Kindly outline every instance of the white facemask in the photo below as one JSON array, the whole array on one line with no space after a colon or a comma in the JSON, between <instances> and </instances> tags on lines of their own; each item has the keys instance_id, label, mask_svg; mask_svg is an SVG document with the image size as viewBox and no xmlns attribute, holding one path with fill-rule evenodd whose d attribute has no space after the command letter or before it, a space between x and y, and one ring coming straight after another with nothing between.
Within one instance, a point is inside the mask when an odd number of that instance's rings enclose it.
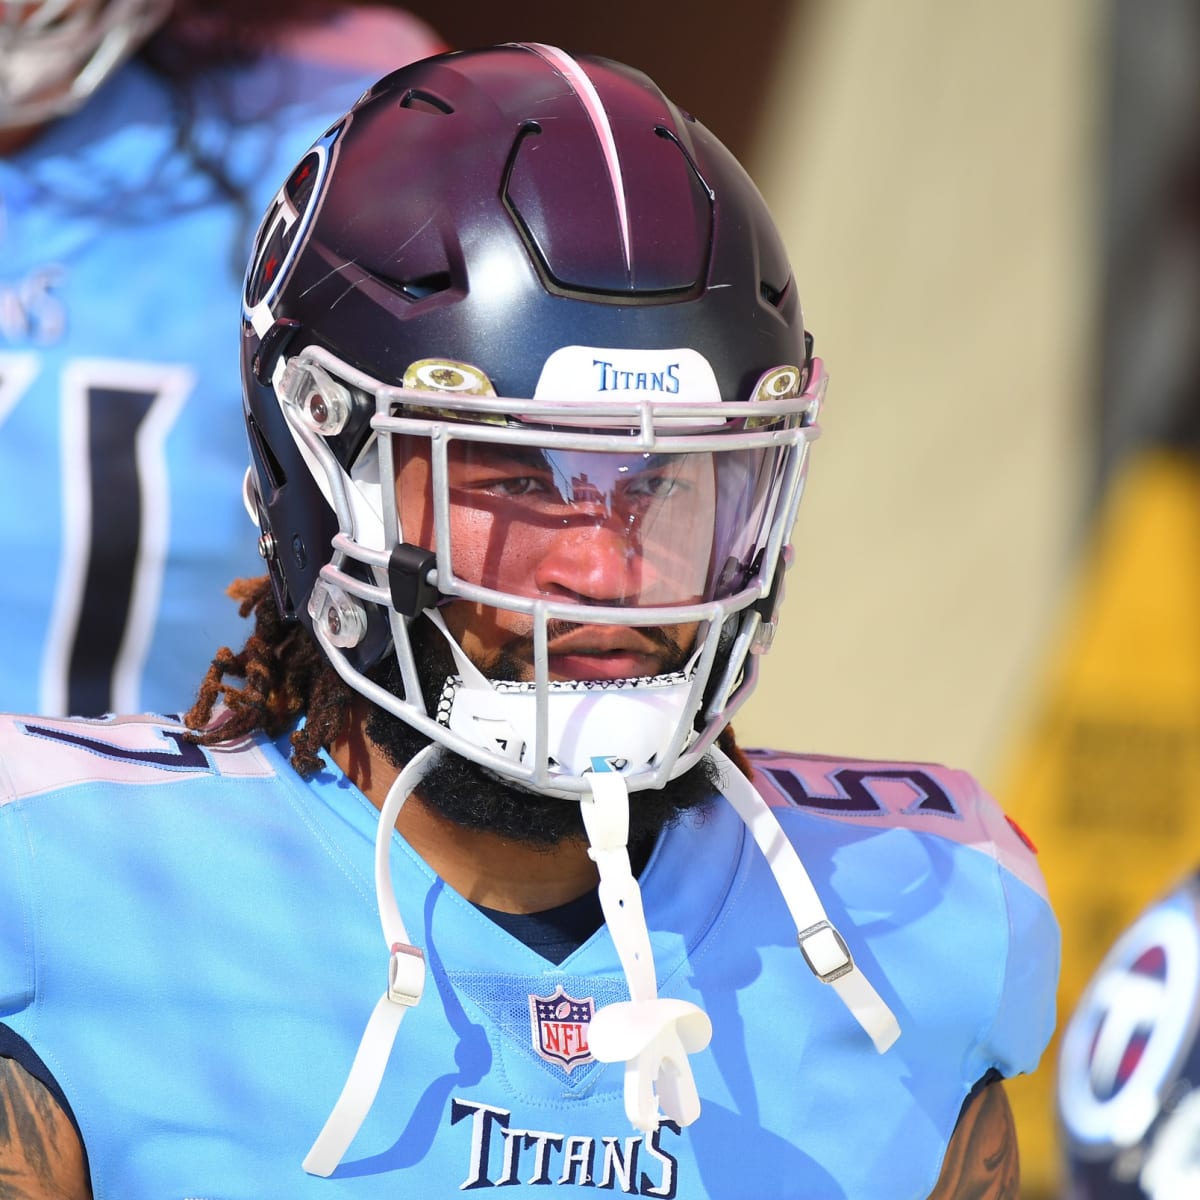
<instances>
[{"instance_id":1,"label":"white facemask","mask_svg":"<svg viewBox=\"0 0 1200 1200\"><path fill-rule=\"evenodd\" d=\"M167 16L172 0L42 0L34 3L0 3L0 128L35 126L80 107L102 82L128 58Z\"/></svg>"}]
</instances>

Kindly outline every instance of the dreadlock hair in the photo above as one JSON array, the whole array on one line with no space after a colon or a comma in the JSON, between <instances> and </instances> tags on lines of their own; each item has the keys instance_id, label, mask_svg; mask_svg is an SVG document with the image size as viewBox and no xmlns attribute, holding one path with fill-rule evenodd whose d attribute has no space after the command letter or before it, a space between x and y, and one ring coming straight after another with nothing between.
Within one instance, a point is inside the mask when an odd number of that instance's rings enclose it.
<instances>
[{"instance_id":1,"label":"dreadlock hair","mask_svg":"<svg viewBox=\"0 0 1200 1200\"><path fill-rule=\"evenodd\" d=\"M226 591L238 603L241 617L254 616L254 630L239 653L223 646L214 657L201 684L195 703L184 717L193 741L201 746L228 743L259 730L271 737L279 737L303 715L306 723L291 734L291 765L304 777L321 770L320 750L329 748L345 726L354 692L340 677L307 630L298 622L285 620L278 611L268 576L235 580ZM241 688L227 682L227 676L246 681ZM223 708L214 721L219 702Z\"/></svg>"},{"instance_id":2,"label":"dreadlock hair","mask_svg":"<svg viewBox=\"0 0 1200 1200\"><path fill-rule=\"evenodd\" d=\"M352 0L240 0L175 0L167 19L141 50L141 56L154 64L169 68L177 77L191 78L215 67L251 61L282 34L308 22L317 21L351 7Z\"/></svg>"},{"instance_id":3,"label":"dreadlock hair","mask_svg":"<svg viewBox=\"0 0 1200 1200\"><path fill-rule=\"evenodd\" d=\"M243 618L253 615L255 628L239 653L223 646L215 655L200 686L196 701L184 717L192 742L204 746L229 743L260 730L272 738L279 737L303 715L306 722L291 733L291 764L302 777L313 775L322 768L321 750L328 750L345 728L356 692L343 681L304 625L281 617L268 576L235 580L227 590ZM743 775L750 779L754 771L729 725L718 735L718 745ZM229 676L246 681L241 688L228 683Z\"/></svg>"}]
</instances>

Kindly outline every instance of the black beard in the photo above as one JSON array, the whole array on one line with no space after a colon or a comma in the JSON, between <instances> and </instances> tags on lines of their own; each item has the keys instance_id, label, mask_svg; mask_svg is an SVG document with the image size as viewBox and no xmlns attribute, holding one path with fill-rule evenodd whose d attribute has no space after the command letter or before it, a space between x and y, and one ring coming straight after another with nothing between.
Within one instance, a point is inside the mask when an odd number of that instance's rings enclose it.
<instances>
[{"instance_id":1,"label":"black beard","mask_svg":"<svg viewBox=\"0 0 1200 1200\"><path fill-rule=\"evenodd\" d=\"M494 833L508 840L549 850L566 840L587 841L578 802L533 792L504 779L457 754L444 750L420 782L421 799L434 811L463 828ZM703 810L719 792L719 770L706 756L695 767L658 789L643 789L630 794L630 851L637 857L645 857L663 829L674 824L688 811ZM434 712L446 679L457 672L444 637L427 621L420 617L409 630L427 712ZM383 708L372 704L365 733L395 768L400 769L431 740ZM403 696L403 685L395 655L391 652L369 674L372 680L395 694ZM516 678L517 657L503 651L485 672L492 678ZM664 674L681 667L685 657L664 629L656 638L675 652L662 669Z\"/></svg>"}]
</instances>

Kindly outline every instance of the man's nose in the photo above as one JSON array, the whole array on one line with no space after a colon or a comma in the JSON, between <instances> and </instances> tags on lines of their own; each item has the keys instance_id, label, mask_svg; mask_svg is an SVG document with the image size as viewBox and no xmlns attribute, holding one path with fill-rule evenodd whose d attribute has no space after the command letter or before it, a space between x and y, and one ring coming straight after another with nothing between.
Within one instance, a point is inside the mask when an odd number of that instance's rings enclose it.
<instances>
[{"instance_id":1,"label":"man's nose","mask_svg":"<svg viewBox=\"0 0 1200 1200\"><path fill-rule=\"evenodd\" d=\"M646 561L634 533L616 517L581 526L568 526L557 532L535 568L534 582L538 591L547 594L579 599L589 603L618 605L636 603L651 583L653 569Z\"/></svg>"}]
</instances>

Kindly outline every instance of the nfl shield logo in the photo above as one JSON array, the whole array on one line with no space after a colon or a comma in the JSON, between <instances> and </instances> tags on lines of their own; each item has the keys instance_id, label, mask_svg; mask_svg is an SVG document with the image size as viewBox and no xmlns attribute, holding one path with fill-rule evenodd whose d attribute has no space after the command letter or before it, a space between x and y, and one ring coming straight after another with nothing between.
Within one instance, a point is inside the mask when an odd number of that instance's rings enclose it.
<instances>
[{"instance_id":1,"label":"nfl shield logo","mask_svg":"<svg viewBox=\"0 0 1200 1200\"><path fill-rule=\"evenodd\" d=\"M588 1027L595 1010L594 998L579 1000L568 996L559 984L552 995L544 997L530 994L529 1000L533 1046L537 1053L547 1061L560 1064L568 1074L578 1065L594 1061L587 1042Z\"/></svg>"}]
</instances>

